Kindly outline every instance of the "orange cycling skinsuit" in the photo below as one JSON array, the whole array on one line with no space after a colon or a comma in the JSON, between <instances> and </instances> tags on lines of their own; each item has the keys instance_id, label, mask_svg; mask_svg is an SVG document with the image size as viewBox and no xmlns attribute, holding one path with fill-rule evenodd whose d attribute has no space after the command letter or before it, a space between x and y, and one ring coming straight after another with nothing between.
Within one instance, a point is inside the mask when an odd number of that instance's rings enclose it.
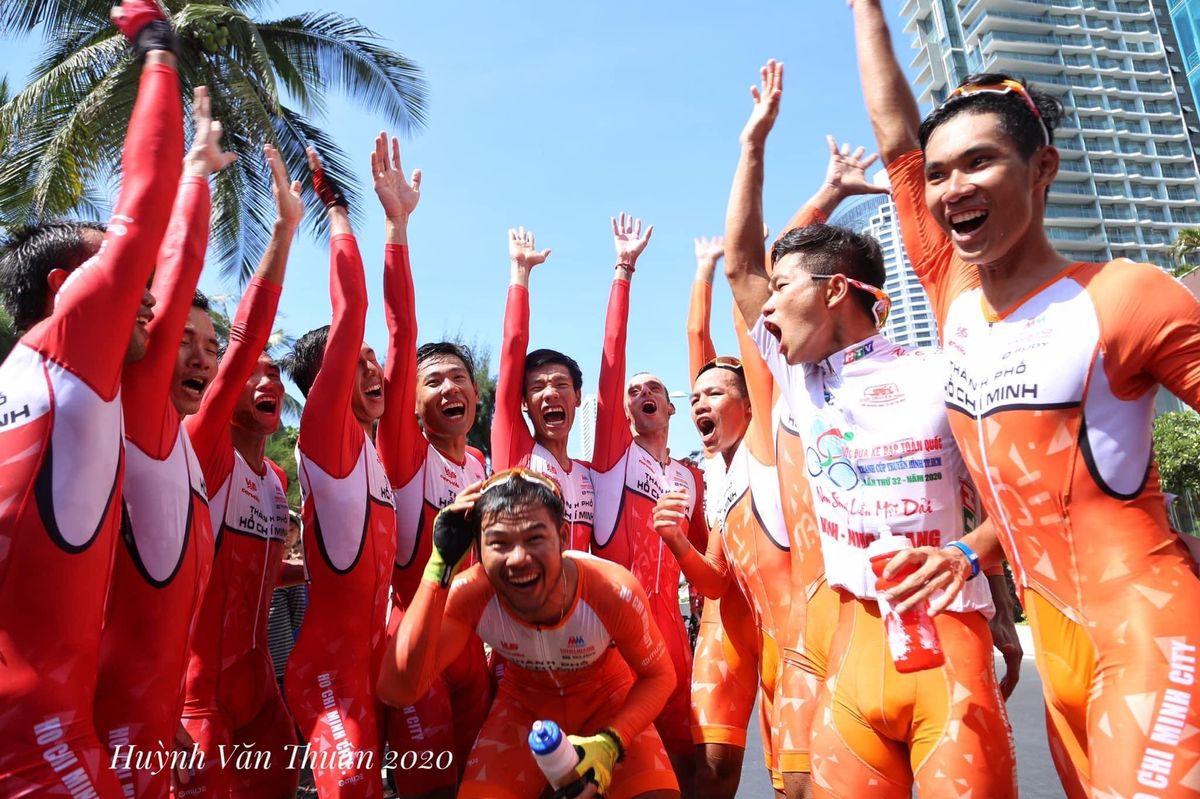
<instances>
[{"instance_id":1,"label":"orange cycling skinsuit","mask_svg":"<svg viewBox=\"0 0 1200 799\"><path fill-rule=\"evenodd\" d=\"M406 247L394 253L403 257L394 269L390 261L384 272L384 302L389 334L385 381L386 403L377 434L378 453L391 483L396 511L397 544L392 575L392 602L394 607L388 633L396 631L403 610L412 602L432 548L432 524L439 510L449 504L461 490L485 477L484 456L469 446L461 464L440 452L424 437L415 414L417 373L415 292ZM429 692L411 707L384 709L388 748L399 753L414 752L423 765L426 757L435 767L404 771L404 792L418 794L456 785L458 770L483 721L491 694L491 679L480 640L475 639L444 673L431 682ZM437 757L443 752L452 752L453 768Z\"/></svg>"},{"instance_id":2,"label":"orange cycling skinsuit","mask_svg":"<svg viewBox=\"0 0 1200 799\"><path fill-rule=\"evenodd\" d=\"M282 470L268 460L259 474L234 447L229 430L234 411L268 341L282 286L259 276L249 282L230 329L228 347L198 413L185 421L209 492L209 509L216 547L209 587L205 591L190 652L182 724L203 755L203 768L176 787L176 797L244 795L258 797L282 796L295 789L298 771L286 768L296 742L292 719L279 692L267 643L267 619L272 593L281 570L289 515ZM270 767L252 769L221 767L220 754L249 743L256 752L270 752Z\"/></svg>"},{"instance_id":3,"label":"orange cycling skinsuit","mask_svg":"<svg viewBox=\"0 0 1200 799\"><path fill-rule=\"evenodd\" d=\"M144 67L123 152L121 193L98 253L71 273L56 296L51 314L27 331L0 367L0 601L0 795L7 797L91 796L118 797L122 795L93 722L102 619L121 514L121 488L124 463L120 388L123 362L137 312L167 225L181 170L183 148L179 84L175 70L159 63Z\"/></svg>"},{"instance_id":4,"label":"orange cycling skinsuit","mask_svg":"<svg viewBox=\"0 0 1200 799\"><path fill-rule=\"evenodd\" d=\"M705 549L708 533L703 516L703 481L691 468L675 458L663 464L634 441L624 412L625 352L629 304L629 280L618 276L613 282L608 306L600 380L592 479L597 497L592 552L627 568L637 577L649 597L651 614L663 636L676 673L676 688L655 723L669 754L693 757L690 687L693 655L678 603L680 566L651 525L653 508L661 494L682 490L688 493L689 537L695 547Z\"/></svg>"},{"instance_id":5,"label":"orange cycling skinsuit","mask_svg":"<svg viewBox=\"0 0 1200 799\"><path fill-rule=\"evenodd\" d=\"M696 745L723 744L745 749L748 723L758 691L759 632L745 596L736 591L727 591L719 598L705 598L696 641L691 683L692 737ZM710 333L711 285L710 280L698 279L693 282L687 325L689 362L689 373L694 381L701 369L716 357ZM705 518L712 535L718 535L722 519L714 499L721 496L727 470L720 453L705 451L704 456Z\"/></svg>"},{"instance_id":6,"label":"orange cycling skinsuit","mask_svg":"<svg viewBox=\"0 0 1200 799\"><path fill-rule=\"evenodd\" d=\"M1195 561L1168 522L1152 454L1151 431L1156 386L1162 385L1194 407L1200 406L1200 306L1182 285L1154 267L1121 259L1105 264L1075 263L1007 309L992 312L981 294L976 269L959 259L924 203L924 159L914 150L888 164L906 249L935 306L949 364L945 396L951 425L1017 578L1033 631L1056 766L1070 797L1129 796L1152 799L1200 797L1200 694L1196 686L1196 659L1200 638L1200 588Z\"/></svg>"},{"instance_id":7,"label":"orange cycling skinsuit","mask_svg":"<svg viewBox=\"0 0 1200 799\"><path fill-rule=\"evenodd\" d=\"M288 704L309 747L308 753L319 794L323 797L377 797L382 795L380 717L375 691L385 639L392 570L396 544L396 520L391 488L375 448L355 415L352 404L365 325L367 293L361 257L354 236L342 234L332 237L330 282L333 317L321 365L306 399L296 448L303 503L303 535L309 602L299 637L289 659L285 681ZM407 248L388 244L385 268L406 268Z\"/></svg>"},{"instance_id":8,"label":"orange cycling skinsuit","mask_svg":"<svg viewBox=\"0 0 1200 799\"><path fill-rule=\"evenodd\" d=\"M646 593L630 573L622 567L585 554L569 551L563 553L563 569L570 560L579 570L576 592L559 625L534 626L517 618L504 607L479 563L457 577L450 586L436 641L436 658L413 658L434 669L411 679L421 687L462 652L465 643L477 634L508 661L494 702L471 753L458 799L533 799L542 796L547 784L524 741L535 719L552 718L564 729L586 735L609 727L624 742L625 756L615 767L608 799L621 799L656 790L672 790L678 785L652 721L669 695L673 672L663 641L647 609Z\"/></svg>"},{"instance_id":9,"label":"orange cycling skinsuit","mask_svg":"<svg viewBox=\"0 0 1200 799\"><path fill-rule=\"evenodd\" d=\"M133 753L159 750L174 739L182 710L184 677L192 634L213 559L213 538L202 471L170 395L181 340L203 263L208 237L210 201L208 179L193 175L182 180L151 290L157 300L155 317L148 326L150 340L144 358L125 366L122 384L126 436L122 534L117 546L102 635L95 715L98 733L112 755L117 776L126 792L139 796L166 796L170 789L171 770L127 767Z\"/></svg>"},{"instance_id":10,"label":"orange cycling skinsuit","mask_svg":"<svg viewBox=\"0 0 1200 799\"><path fill-rule=\"evenodd\" d=\"M590 472L583 462L575 459L564 466L544 447L535 441L521 415L524 380L524 367L529 338L529 291L524 285L509 285L504 320L504 336L491 431L493 470L498 471L514 466L525 466L549 476L557 482L562 492L566 519L571 528L570 548L587 552L592 536L595 499Z\"/></svg>"},{"instance_id":11,"label":"orange cycling skinsuit","mask_svg":"<svg viewBox=\"0 0 1200 799\"><path fill-rule=\"evenodd\" d=\"M989 587L984 580L969 581L945 611L934 618L947 660L940 668L904 674L897 671L889 655L865 548L888 528L909 538L914 545L940 547L960 538L968 524L978 518L977 498L952 437L940 394L942 358L894 345L878 334L812 364L789 366L777 342L760 317L750 334L807 437L806 466L819 520L827 580L841 593L840 617L830 653L828 676L816 710L811 745L813 795L839 799L862 796L909 799L915 782L921 797L958 796L963 785L994 799L1016 796L1015 764L1008 722L993 668L991 635L986 620L993 612Z\"/></svg>"}]
</instances>

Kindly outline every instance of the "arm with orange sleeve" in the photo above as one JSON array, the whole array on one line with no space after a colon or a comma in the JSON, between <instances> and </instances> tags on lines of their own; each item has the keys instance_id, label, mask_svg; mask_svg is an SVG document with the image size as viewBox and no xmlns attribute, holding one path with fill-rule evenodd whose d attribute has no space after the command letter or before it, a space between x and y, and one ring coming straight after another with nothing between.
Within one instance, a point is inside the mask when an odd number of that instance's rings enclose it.
<instances>
[{"instance_id":1,"label":"arm with orange sleeve","mask_svg":"<svg viewBox=\"0 0 1200 799\"><path fill-rule=\"evenodd\" d=\"M663 494L656 503L653 512L653 526L677 560L688 582L706 598L719 599L730 589L732 578L720 532L715 530L710 532L705 521L703 479L693 470L696 497L689 517L687 508L688 494L683 491L674 491ZM701 554L702 546L706 551Z\"/></svg>"},{"instance_id":2,"label":"arm with orange sleeve","mask_svg":"<svg viewBox=\"0 0 1200 799\"><path fill-rule=\"evenodd\" d=\"M198 412L186 419L185 425L210 493L216 492L232 468L233 458L229 427L238 400L269 340L285 275L290 248L303 214L299 182L290 180L280 155L272 146L266 144L264 151L272 176L272 192L276 201L277 215L266 250L239 304L229 331L227 349Z\"/></svg>"},{"instance_id":3,"label":"arm with orange sleeve","mask_svg":"<svg viewBox=\"0 0 1200 799\"><path fill-rule=\"evenodd\" d=\"M415 295L407 233L408 222L420 200L421 170L413 170L410 181L404 177L398 139L389 137L382 133L377 137L371 159L374 188L385 214L385 241L383 287L384 309L388 333L388 342L384 374L385 409L378 425L375 441L379 457L392 486L407 485L424 461L427 444L415 415L417 364L416 360L417 330Z\"/></svg>"},{"instance_id":4,"label":"arm with orange sleeve","mask_svg":"<svg viewBox=\"0 0 1200 799\"><path fill-rule=\"evenodd\" d=\"M188 171L183 178L177 193L171 219L160 252L151 290L156 299L156 314L147 327L150 339L143 359L126 365L122 379L122 398L127 438L151 457L163 459L169 454L178 434L180 416L171 402L170 388L179 354L181 340L203 264L208 241L210 200L207 172Z\"/></svg>"},{"instance_id":5,"label":"arm with orange sleeve","mask_svg":"<svg viewBox=\"0 0 1200 799\"><path fill-rule=\"evenodd\" d=\"M689 377L694 382L701 368L716 357L710 329L712 282L716 266L723 253L722 239L717 238L698 238L694 241L698 268L692 286L687 321L687 333L689 364Z\"/></svg>"},{"instance_id":6,"label":"arm with orange sleeve","mask_svg":"<svg viewBox=\"0 0 1200 799\"><path fill-rule=\"evenodd\" d=\"M609 606L614 611L603 619L615 644L634 675L635 680L622 706L613 717L607 728L617 735L623 749L658 716L675 687L675 673L662 636L648 610L648 599L640 583L629 573L616 590L629 590L633 596L631 602L615 598Z\"/></svg>"},{"instance_id":7,"label":"arm with orange sleeve","mask_svg":"<svg viewBox=\"0 0 1200 799\"><path fill-rule=\"evenodd\" d=\"M173 65L175 57L157 50L150 53L142 72L123 150L120 194L98 252L71 273L55 296L52 313L29 330L20 342L75 374L106 402L117 395L131 332L168 223L181 172L183 141L178 77L175 68L159 60L165 55Z\"/></svg>"},{"instance_id":8,"label":"arm with orange sleeve","mask_svg":"<svg viewBox=\"0 0 1200 799\"><path fill-rule=\"evenodd\" d=\"M355 239L350 230L348 212L343 208L334 205L329 211L331 227L329 284L332 310L332 319L320 368L309 391L301 419L297 447L313 463L334 478L344 477L350 472L362 449L365 435L353 412L352 401L363 339L368 301L362 258Z\"/></svg>"},{"instance_id":9,"label":"arm with orange sleeve","mask_svg":"<svg viewBox=\"0 0 1200 799\"><path fill-rule=\"evenodd\" d=\"M495 398L495 406L491 429L492 461L493 469L497 471L518 465L532 450L534 441L522 415L522 405L525 361L529 340L529 277L533 268L546 260L550 253L549 249L538 252L534 247L534 234L521 229L509 231L510 278L503 323L503 339Z\"/></svg>"}]
</instances>

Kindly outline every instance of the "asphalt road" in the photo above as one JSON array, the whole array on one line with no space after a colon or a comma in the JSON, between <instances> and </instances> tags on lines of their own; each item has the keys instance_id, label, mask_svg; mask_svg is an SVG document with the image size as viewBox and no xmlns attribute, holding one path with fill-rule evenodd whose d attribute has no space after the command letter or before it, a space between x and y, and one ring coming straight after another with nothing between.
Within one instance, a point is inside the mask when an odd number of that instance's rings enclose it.
<instances>
[{"instance_id":1,"label":"asphalt road","mask_svg":"<svg viewBox=\"0 0 1200 799\"><path fill-rule=\"evenodd\" d=\"M1064 795L1049 755L1045 727L1043 702L1040 681L1032 658L1026 657L1022 662L1021 678L1013 695L1008 702L1007 708L1015 738L1020 796L1024 799L1063 799ZM751 723L748 735L746 763L737 795L739 799L767 799L774 796L768 773L761 765L762 759L761 740L756 723ZM1003 664L997 660L997 672L1002 674Z\"/></svg>"}]
</instances>

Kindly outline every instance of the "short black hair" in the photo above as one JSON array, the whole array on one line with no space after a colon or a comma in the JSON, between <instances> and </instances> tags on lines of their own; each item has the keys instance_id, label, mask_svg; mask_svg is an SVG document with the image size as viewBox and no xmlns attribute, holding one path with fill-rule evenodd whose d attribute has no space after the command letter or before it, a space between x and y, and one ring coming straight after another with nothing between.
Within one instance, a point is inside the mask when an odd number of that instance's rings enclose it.
<instances>
[{"instance_id":1,"label":"short black hair","mask_svg":"<svg viewBox=\"0 0 1200 799\"><path fill-rule=\"evenodd\" d=\"M280 365L306 398L321 368L331 326L327 325L307 332L297 339L291 351L285 355Z\"/></svg>"},{"instance_id":2,"label":"short black hair","mask_svg":"<svg viewBox=\"0 0 1200 799\"><path fill-rule=\"evenodd\" d=\"M453 342L444 341L426 343L417 348L416 359L418 370L424 361L443 356L451 356L461 360L474 385L475 379L475 363L470 349L463 345Z\"/></svg>"},{"instance_id":3,"label":"short black hair","mask_svg":"<svg viewBox=\"0 0 1200 799\"><path fill-rule=\"evenodd\" d=\"M714 360L707 363L701 367L697 374L693 383L697 382L702 375L710 371L719 370L727 372L735 377L735 385L743 398L749 399L748 387L746 381L744 368L722 363L718 363Z\"/></svg>"},{"instance_id":4,"label":"short black hair","mask_svg":"<svg viewBox=\"0 0 1200 799\"><path fill-rule=\"evenodd\" d=\"M771 250L772 263L776 264L784 257L793 253L801 253L823 256L804 265L812 274L827 276L841 274L858 281L882 289L886 280L886 270L881 246L874 238L840 226L824 224L814 224L790 230L777 240ZM877 299L867 292L856 290L851 293L866 315L874 321L873 307Z\"/></svg>"},{"instance_id":5,"label":"short black hair","mask_svg":"<svg viewBox=\"0 0 1200 799\"><path fill-rule=\"evenodd\" d=\"M192 307L200 310L206 313L210 313L211 309L211 301L205 294L198 289L195 289L192 303Z\"/></svg>"},{"instance_id":6,"label":"short black hair","mask_svg":"<svg viewBox=\"0 0 1200 799\"><path fill-rule=\"evenodd\" d=\"M964 96L952 96L932 112L922 123L919 130L919 140L923 151L935 129L962 113L994 113L999 117L1001 130L1014 141L1021 156L1028 161L1037 150L1053 139L1054 132L1061 122L1065 112L1062 103L1051 95L1028 88L1023 80L1004 73L976 73L967 76L958 86L996 85L1010 79L1024 87L1041 115L1040 121L1020 95L1014 92L1004 93L983 92Z\"/></svg>"},{"instance_id":7,"label":"short black hair","mask_svg":"<svg viewBox=\"0 0 1200 799\"><path fill-rule=\"evenodd\" d=\"M49 293L48 276L55 268L72 272L96 253L97 249L83 237L86 230L102 234L106 232L105 225L95 222L65 220L31 224L16 230L0 247L0 291L4 308L12 318L17 330L28 330L44 317Z\"/></svg>"},{"instance_id":8,"label":"short black hair","mask_svg":"<svg viewBox=\"0 0 1200 799\"><path fill-rule=\"evenodd\" d=\"M581 370L577 362L572 358L558 351L550 349L537 349L527 354L524 366L524 375L526 379L531 372L541 367L554 364L563 366L568 372L576 391L581 392L583 379Z\"/></svg>"},{"instance_id":9,"label":"short black hair","mask_svg":"<svg viewBox=\"0 0 1200 799\"><path fill-rule=\"evenodd\" d=\"M514 477L488 489L477 501L469 517L471 521L477 528L476 543L480 540L484 518L501 513L519 513L532 508L543 507L548 509L556 535L561 527L564 519L564 509L562 499L547 487L541 483L519 477ZM547 481L554 479L546 476Z\"/></svg>"}]
</instances>

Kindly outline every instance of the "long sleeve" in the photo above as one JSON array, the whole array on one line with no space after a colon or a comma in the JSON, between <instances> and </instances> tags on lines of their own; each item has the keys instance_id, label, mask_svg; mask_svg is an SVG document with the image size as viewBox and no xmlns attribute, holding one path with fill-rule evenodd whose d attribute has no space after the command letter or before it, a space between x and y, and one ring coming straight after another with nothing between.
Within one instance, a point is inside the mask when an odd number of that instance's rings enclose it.
<instances>
[{"instance_id":1,"label":"long sleeve","mask_svg":"<svg viewBox=\"0 0 1200 799\"><path fill-rule=\"evenodd\" d=\"M332 319L322 363L307 397L301 421L297 445L300 451L333 477L340 478L349 473L362 448L364 433L353 412L352 401L363 339L368 301L362 260L355 237L342 233L331 238L330 289Z\"/></svg>"},{"instance_id":2,"label":"long sleeve","mask_svg":"<svg viewBox=\"0 0 1200 799\"><path fill-rule=\"evenodd\" d=\"M240 302L230 329L228 347L197 414L187 418L185 424L195 452L204 472L206 483L211 493L219 488L218 478L227 474L232 465L232 446L230 441L229 426L236 406L245 386L268 342L274 320L282 286L260 278L253 278Z\"/></svg>"},{"instance_id":3,"label":"long sleeve","mask_svg":"<svg viewBox=\"0 0 1200 799\"><path fill-rule=\"evenodd\" d=\"M210 217L210 193L207 178L193 176L184 178L179 187L166 236L160 249L151 292L156 299L155 317L148 326L149 340L147 351L142 359L125 367L122 379L122 398L127 438L152 457L163 458L168 455L177 437L181 417L172 404L170 393L184 328L187 323L195 291L203 266L208 241Z\"/></svg>"},{"instance_id":4,"label":"long sleeve","mask_svg":"<svg viewBox=\"0 0 1200 799\"><path fill-rule=\"evenodd\" d=\"M692 283L687 322L687 333L689 364L689 377L694 382L701 368L716 357L715 349L712 341L710 328L712 284L704 280L696 280Z\"/></svg>"},{"instance_id":5,"label":"long sleeve","mask_svg":"<svg viewBox=\"0 0 1200 799\"><path fill-rule=\"evenodd\" d=\"M378 697L391 706L402 707L413 704L425 695L434 680L465 648L473 628L450 613L450 594L466 590L473 592L478 586L472 585L468 588L459 581L449 590L427 581L422 580L384 656L378 684ZM481 568L477 567L479 578L486 582Z\"/></svg>"},{"instance_id":6,"label":"long sleeve","mask_svg":"<svg viewBox=\"0 0 1200 799\"><path fill-rule=\"evenodd\" d=\"M107 402L117 396L126 352L140 302L166 230L181 173L183 145L179 83L175 70L164 65L150 65L143 70L123 152L121 189L98 254L72 272L55 297L53 311L23 337L21 342L77 375Z\"/></svg>"},{"instance_id":7,"label":"long sleeve","mask_svg":"<svg viewBox=\"0 0 1200 799\"><path fill-rule=\"evenodd\" d=\"M493 470L497 471L514 466L532 450L533 438L522 415L521 407L523 394L524 365L529 339L529 293L526 287L512 284L508 290L504 319L503 337L491 432Z\"/></svg>"},{"instance_id":8,"label":"long sleeve","mask_svg":"<svg viewBox=\"0 0 1200 799\"><path fill-rule=\"evenodd\" d=\"M625 747L658 716L675 687L675 673L661 633L647 611L648 601L643 588L630 576L627 587L635 594L632 602L623 602L619 618L610 627L610 632L620 652L635 675L635 681L626 697L624 704L616 713L610 726L618 735Z\"/></svg>"},{"instance_id":9,"label":"long sleeve","mask_svg":"<svg viewBox=\"0 0 1200 799\"><path fill-rule=\"evenodd\" d=\"M384 307L389 337L385 368L385 409L377 431L376 442L378 453L393 486L406 485L421 466L426 453L426 442L415 414L417 365L416 361L417 325L415 306L415 293L408 246L388 243L385 248L384 283Z\"/></svg>"},{"instance_id":10,"label":"long sleeve","mask_svg":"<svg viewBox=\"0 0 1200 799\"><path fill-rule=\"evenodd\" d=\"M630 283L626 279L618 278L613 281L606 317L601 366L600 370L594 452L592 462L595 470L604 471L611 469L632 441L632 433L624 415L624 388L626 364L626 347Z\"/></svg>"}]
</instances>

